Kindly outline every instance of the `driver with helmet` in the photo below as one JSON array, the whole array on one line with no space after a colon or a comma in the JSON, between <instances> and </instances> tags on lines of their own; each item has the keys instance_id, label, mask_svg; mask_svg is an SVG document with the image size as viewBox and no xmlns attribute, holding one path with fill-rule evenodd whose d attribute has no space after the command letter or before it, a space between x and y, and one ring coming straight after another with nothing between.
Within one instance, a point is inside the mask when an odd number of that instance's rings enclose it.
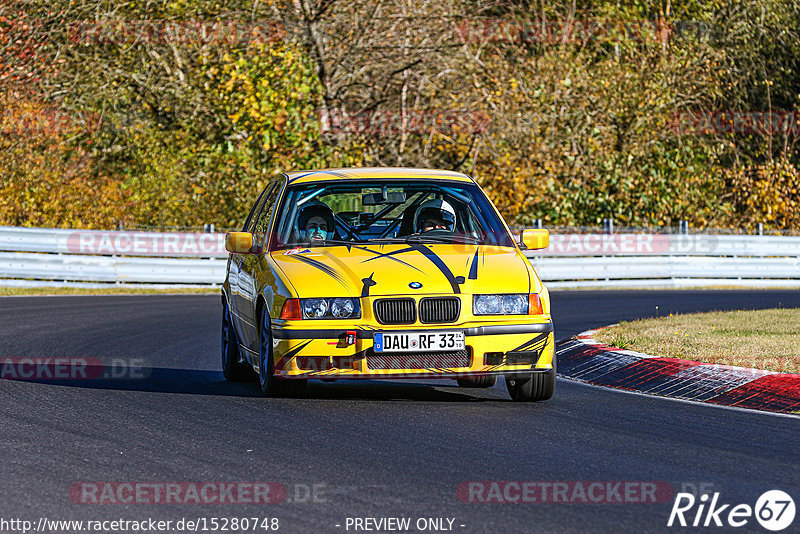
<instances>
[{"instance_id":1,"label":"driver with helmet","mask_svg":"<svg viewBox=\"0 0 800 534\"><path fill-rule=\"evenodd\" d=\"M300 239L304 243L312 245L317 244L324 244L325 241L333 236L335 228L335 220L333 212L328 205L320 201L311 201L300 209L297 220Z\"/></svg>"},{"instance_id":2,"label":"driver with helmet","mask_svg":"<svg viewBox=\"0 0 800 534\"><path fill-rule=\"evenodd\" d=\"M441 199L431 199L421 204L416 210L414 230L418 233L423 233L435 230L446 230L452 232L455 230L455 224L456 218L454 209L449 203Z\"/></svg>"}]
</instances>

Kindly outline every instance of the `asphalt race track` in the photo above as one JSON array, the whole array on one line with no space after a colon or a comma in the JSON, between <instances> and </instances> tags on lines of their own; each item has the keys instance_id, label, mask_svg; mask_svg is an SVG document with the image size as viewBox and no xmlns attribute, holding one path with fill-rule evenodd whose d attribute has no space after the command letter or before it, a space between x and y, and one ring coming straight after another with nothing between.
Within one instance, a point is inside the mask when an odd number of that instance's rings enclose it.
<instances>
[{"instance_id":1,"label":"asphalt race track","mask_svg":"<svg viewBox=\"0 0 800 534\"><path fill-rule=\"evenodd\" d=\"M281 532L346 532L347 517L396 517L453 518L455 532L666 532L666 526L673 498L658 504L515 503L463 503L456 497L459 484L466 481L648 481L669 483L675 491L702 485L720 494L720 502L753 504L765 490L780 489L800 500L800 419L668 400L603 389L559 379L554 400L537 404L511 403L503 382L488 390L460 390L453 381L368 381L312 382L304 399L264 399L253 384L224 383L219 367L220 298L213 295L189 296L81 296L0 298L0 357L96 357L108 365L116 361L140 360L150 378L43 381L0 380L0 517L28 519L161 519L229 517L278 517ZM800 291L758 291L576 292L553 292L552 301L557 339L624 319L688 311L800 306ZM287 502L266 505L128 504L84 504L71 501L69 490L74 483L85 482L279 482L289 490ZM764 531L753 519L741 531ZM800 517L784 532L800 530ZM308 498L309 488L316 484L316 499Z\"/></svg>"}]
</instances>

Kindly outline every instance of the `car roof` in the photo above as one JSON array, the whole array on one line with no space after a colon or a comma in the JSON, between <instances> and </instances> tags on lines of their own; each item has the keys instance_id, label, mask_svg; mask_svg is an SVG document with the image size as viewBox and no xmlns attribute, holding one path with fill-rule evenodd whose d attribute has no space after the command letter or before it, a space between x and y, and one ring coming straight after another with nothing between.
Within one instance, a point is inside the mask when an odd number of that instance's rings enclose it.
<instances>
[{"instance_id":1,"label":"car roof","mask_svg":"<svg viewBox=\"0 0 800 534\"><path fill-rule=\"evenodd\" d=\"M353 167L302 171L295 171L286 173L289 183L309 183L317 181L336 179L382 179L399 178L433 180L452 180L468 182L474 182L468 175L452 171L431 169L385 167L362 168Z\"/></svg>"}]
</instances>

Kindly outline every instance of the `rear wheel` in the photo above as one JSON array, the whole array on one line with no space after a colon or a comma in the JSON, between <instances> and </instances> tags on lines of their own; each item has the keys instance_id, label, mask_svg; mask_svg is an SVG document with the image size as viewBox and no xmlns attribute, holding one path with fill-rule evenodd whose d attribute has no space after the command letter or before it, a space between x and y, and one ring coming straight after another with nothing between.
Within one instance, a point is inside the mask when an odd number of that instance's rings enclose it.
<instances>
[{"instance_id":1,"label":"rear wheel","mask_svg":"<svg viewBox=\"0 0 800 534\"><path fill-rule=\"evenodd\" d=\"M251 367L247 364L240 361L240 353L237 338L233 328L229 310L227 303L223 303L223 311L221 333L221 359L223 374L226 380L231 381L247 381L253 379L253 372Z\"/></svg>"},{"instance_id":2,"label":"rear wheel","mask_svg":"<svg viewBox=\"0 0 800 534\"><path fill-rule=\"evenodd\" d=\"M457 382L460 387L469 388L490 388L496 385L497 379L497 375L486 375L480 376L457 379Z\"/></svg>"},{"instance_id":3,"label":"rear wheel","mask_svg":"<svg viewBox=\"0 0 800 534\"><path fill-rule=\"evenodd\" d=\"M265 308L261 313L259 328L259 384L262 394L269 397L284 396L298 396L302 394L307 384L307 380L303 379L294 379L288 380L279 378L274 376L274 368L273 347L269 317Z\"/></svg>"},{"instance_id":4,"label":"rear wheel","mask_svg":"<svg viewBox=\"0 0 800 534\"><path fill-rule=\"evenodd\" d=\"M546 400L552 398L554 393L556 382L556 359L554 354L552 365L552 369L542 373L519 374L506 376L506 384L511 398L515 401L525 402Z\"/></svg>"}]
</instances>

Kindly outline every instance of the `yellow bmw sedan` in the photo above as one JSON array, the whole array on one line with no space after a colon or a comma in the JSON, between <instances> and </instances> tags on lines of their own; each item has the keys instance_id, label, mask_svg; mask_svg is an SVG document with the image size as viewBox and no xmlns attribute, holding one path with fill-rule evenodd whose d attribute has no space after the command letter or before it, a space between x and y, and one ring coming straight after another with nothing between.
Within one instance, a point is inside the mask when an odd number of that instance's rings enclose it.
<instances>
[{"instance_id":1,"label":"yellow bmw sedan","mask_svg":"<svg viewBox=\"0 0 800 534\"><path fill-rule=\"evenodd\" d=\"M230 254L222 295L222 368L227 380L246 380L257 375L261 391L267 396L300 394L309 379L453 379L466 388L493 387L501 374L514 401L537 401L552 398L556 380L553 331L548 291L521 250L548 247L547 230L524 230L518 243L490 200L471 177L457 172L398 168L346 168L288 173L268 184L252 207L241 232L227 233L226 247Z\"/></svg>"}]
</instances>

